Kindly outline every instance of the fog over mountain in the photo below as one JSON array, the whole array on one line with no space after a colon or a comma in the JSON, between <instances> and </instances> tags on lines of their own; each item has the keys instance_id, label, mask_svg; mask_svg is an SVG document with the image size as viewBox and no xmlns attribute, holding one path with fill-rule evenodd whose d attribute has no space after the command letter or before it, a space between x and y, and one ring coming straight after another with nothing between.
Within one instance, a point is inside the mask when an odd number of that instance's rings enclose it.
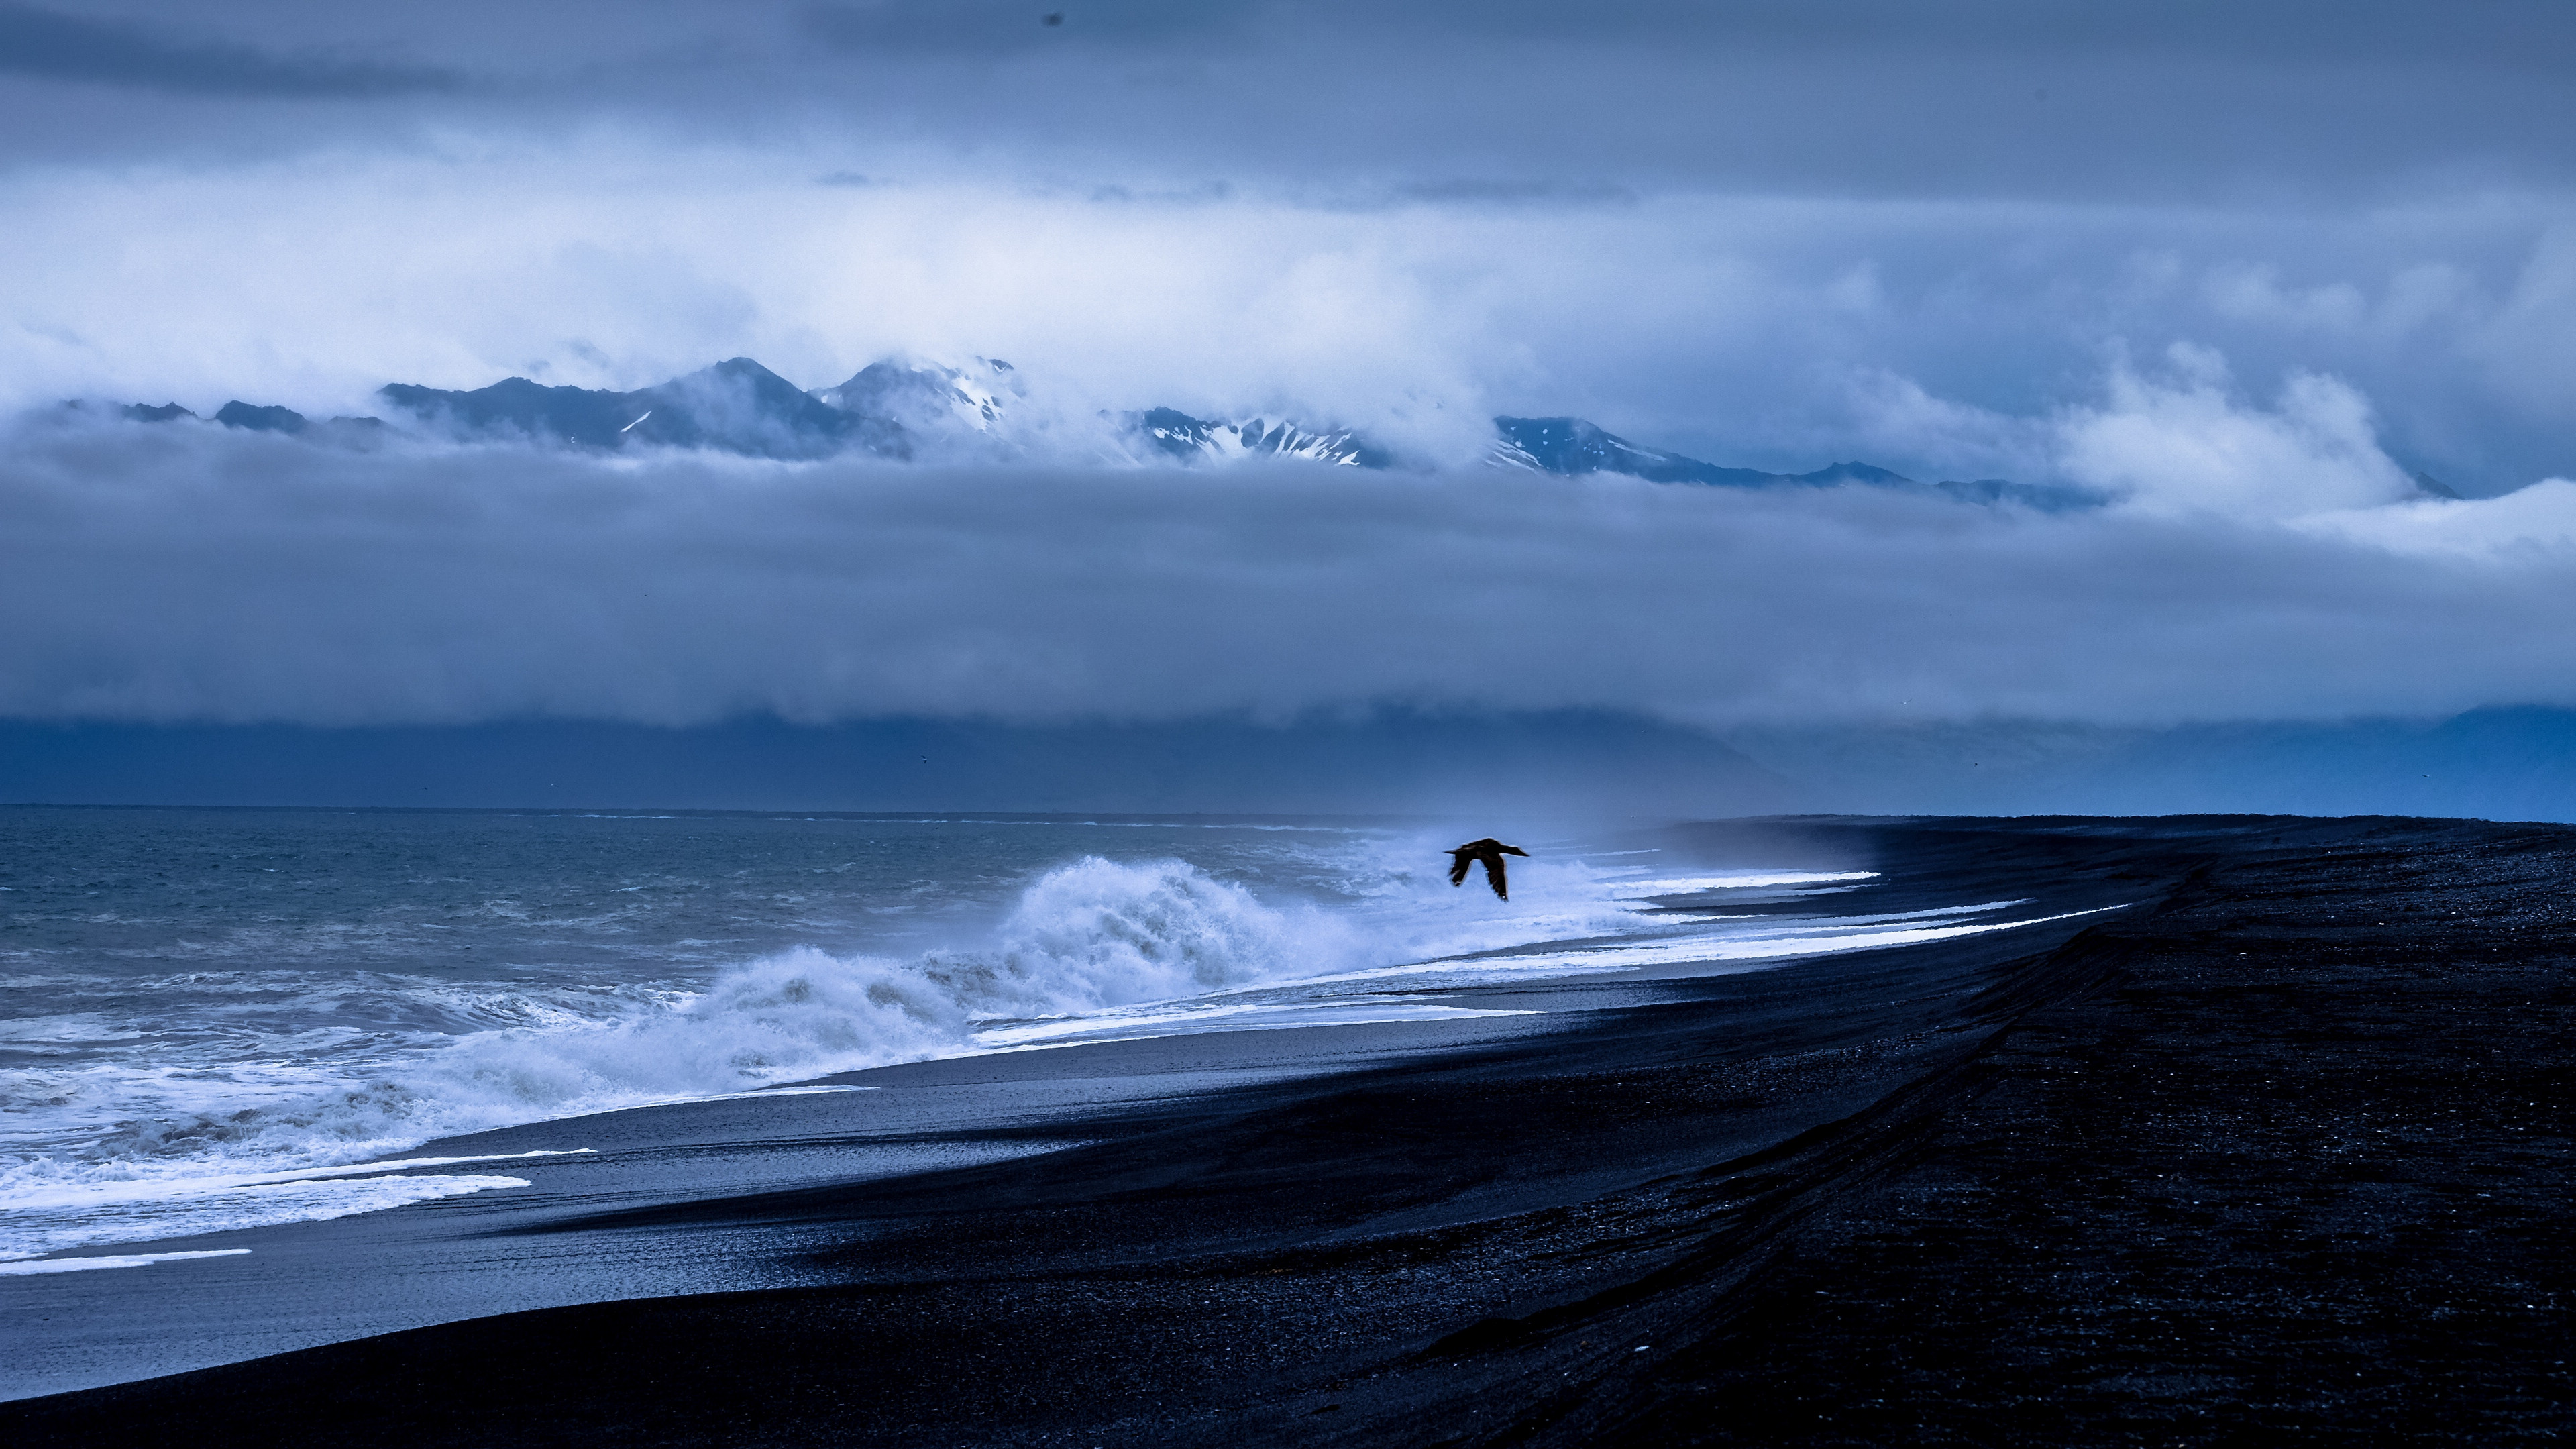
<instances>
[{"instance_id":1,"label":"fog over mountain","mask_svg":"<svg viewBox=\"0 0 2576 1449\"><path fill-rule=\"evenodd\" d=\"M1372 718L1612 718L1724 738L1781 780L1880 780L1845 807L1937 797L2010 746L2051 781L2177 739L2236 758L2247 782L2362 739L2454 742L2386 778L2512 774L2490 732L2438 733L2462 712L2576 707L2566 603L2576 565L2576 144L2561 92L2576 26L2555 6L1895 4L1067 6L1062 25L998 3L443 7L435 16L273 0L183 16L138 4L0 5L0 554L0 714L27 727L463 729L542 721L653 729L931 720L991 729L1260 728ZM1989 803L2153 806L2097 783Z\"/></svg>"}]
</instances>

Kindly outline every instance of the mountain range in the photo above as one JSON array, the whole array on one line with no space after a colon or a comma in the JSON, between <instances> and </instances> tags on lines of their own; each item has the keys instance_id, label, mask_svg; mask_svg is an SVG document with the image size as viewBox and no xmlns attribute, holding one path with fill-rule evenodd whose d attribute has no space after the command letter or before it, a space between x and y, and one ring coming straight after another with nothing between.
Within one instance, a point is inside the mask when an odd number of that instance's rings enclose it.
<instances>
[{"instance_id":1,"label":"mountain range","mask_svg":"<svg viewBox=\"0 0 2576 1449\"><path fill-rule=\"evenodd\" d=\"M1623 474L1651 481L1740 488L1827 487L1856 484L1909 490L1931 490L1960 500L1987 504L2012 503L2049 512L2103 505L2105 496L2069 487L2023 484L2001 479L1924 483L1861 461L1839 462L1799 475L1717 465L1682 455L1643 448L1582 419L1571 417L1528 418L1504 416L1493 419L1500 437L1489 458L1497 464L1565 476L1604 472Z\"/></svg>"},{"instance_id":2,"label":"mountain range","mask_svg":"<svg viewBox=\"0 0 2576 1449\"><path fill-rule=\"evenodd\" d=\"M961 366L897 357L874 362L836 386L807 391L748 357L736 357L648 388L620 391L544 385L520 376L470 391L391 383L376 394L403 429L458 439L511 440L600 451L652 447L699 448L774 459L811 459L852 452L893 459L914 459L973 447L1007 451L1015 408L1027 394L1022 375L1007 362L978 357ZM1565 477L1614 472L1657 482L1736 488L1809 488L1857 485L1937 494L1962 501L2060 511L2100 505L2107 499L2084 490L1995 479L1925 483L1861 461L1839 462L1798 475L1721 465L1637 445L1581 418L1500 416L1488 463ZM1353 430L1276 417L1200 418L1169 407L1103 416L1132 459L1212 463L1248 458L1292 458L1370 469L1393 468L1398 457ZM209 420L230 428L342 440L369 439L397 426L375 416L314 420L285 407L232 401ZM144 423L198 420L194 411L170 404L122 406L121 416Z\"/></svg>"}]
</instances>

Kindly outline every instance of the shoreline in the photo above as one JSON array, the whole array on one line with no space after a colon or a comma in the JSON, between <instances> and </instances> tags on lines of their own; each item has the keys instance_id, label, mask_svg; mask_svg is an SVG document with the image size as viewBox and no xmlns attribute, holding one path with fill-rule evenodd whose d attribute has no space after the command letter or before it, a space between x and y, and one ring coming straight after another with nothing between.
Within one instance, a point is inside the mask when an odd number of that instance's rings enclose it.
<instances>
[{"instance_id":1,"label":"shoreline","mask_svg":"<svg viewBox=\"0 0 2576 1449\"><path fill-rule=\"evenodd\" d=\"M1558 1029L1102 1107L1072 1147L941 1169L741 1192L707 1181L629 1206L482 1227L532 1258L587 1240L650 1250L732 1233L807 1280L755 1291L621 1299L433 1326L0 1406L13 1443L81 1445L182 1433L199 1442L916 1443L1912 1442L1971 1437L2037 1442L2323 1430L2495 1443L2576 1428L2564 1360L2570 1266L2565 1095L2576 830L2460 821L2177 820L1796 822L1819 839L1879 853L1897 896L2051 876L2056 901L2136 898L2129 910L2068 923L2055 941L1994 937L1832 957L1740 975L1622 983ZM860 1073L959 1083L992 1058ZM978 1130L1023 1144L1069 1121L1042 1113Z\"/></svg>"}]
</instances>

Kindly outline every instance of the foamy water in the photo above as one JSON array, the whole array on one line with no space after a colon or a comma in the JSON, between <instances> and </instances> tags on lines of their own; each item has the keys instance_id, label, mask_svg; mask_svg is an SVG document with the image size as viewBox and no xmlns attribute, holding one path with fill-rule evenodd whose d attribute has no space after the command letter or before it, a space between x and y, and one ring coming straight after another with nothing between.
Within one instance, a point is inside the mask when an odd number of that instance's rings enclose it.
<instances>
[{"instance_id":1,"label":"foamy water","mask_svg":"<svg viewBox=\"0 0 2576 1449\"><path fill-rule=\"evenodd\" d=\"M1729 916L1721 904L1733 892L1846 889L1866 873L1780 871L1681 876L1626 855L1590 859L1560 848L1514 864L1512 901L1448 885L1438 843L1395 831L1216 823L1190 830L1058 821L659 821L643 817L286 818L115 819L106 811L55 830L48 857L12 856L0 898L10 999L37 1007L0 1024L0 1259L353 1213L524 1185L500 1160L385 1159L442 1136L628 1107L733 1094L889 1063L1125 1037L1496 1015L1438 998L1431 988L1708 962L1712 968L2010 927L2016 902L1986 902L1904 918Z\"/></svg>"}]
</instances>

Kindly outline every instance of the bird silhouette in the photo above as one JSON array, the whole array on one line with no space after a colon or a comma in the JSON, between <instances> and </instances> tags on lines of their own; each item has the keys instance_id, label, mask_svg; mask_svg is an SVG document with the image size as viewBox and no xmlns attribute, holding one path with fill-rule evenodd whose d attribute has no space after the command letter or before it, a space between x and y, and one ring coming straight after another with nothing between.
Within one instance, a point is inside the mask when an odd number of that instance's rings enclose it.
<instances>
[{"instance_id":1,"label":"bird silhouette","mask_svg":"<svg viewBox=\"0 0 2576 1449\"><path fill-rule=\"evenodd\" d=\"M1454 857L1449 879L1453 886L1462 885L1472 863L1480 862L1484 865L1488 882L1498 897L1508 901L1505 855L1527 856L1527 851L1489 837L1473 841L1448 851Z\"/></svg>"}]
</instances>

